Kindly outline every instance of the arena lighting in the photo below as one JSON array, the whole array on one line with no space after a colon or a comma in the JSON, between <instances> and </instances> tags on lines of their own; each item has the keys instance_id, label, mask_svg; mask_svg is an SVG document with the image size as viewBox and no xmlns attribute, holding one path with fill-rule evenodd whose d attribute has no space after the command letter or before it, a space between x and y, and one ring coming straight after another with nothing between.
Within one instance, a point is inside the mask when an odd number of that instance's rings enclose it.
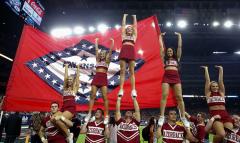
<instances>
[{"instance_id":1,"label":"arena lighting","mask_svg":"<svg viewBox=\"0 0 240 143\"><path fill-rule=\"evenodd\" d=\"M54 29L50 31L52 32L50 32L53 37L57 37L58 38L67 36L72 35L72 29L70 28L56 28Z\"/></svg>"},{"instance_id":2,"label":"arena lighting","mask_svg":"<svg viewBox=\"0 0 240 143\"><path fill-rule=\"evenodd\" d=\"M121 26L117 24L116 26L115 24L115 29L119 30L121 27Z\"/></svg>"},{"instance_id":3,"label":"arena lighting","mask_svg":"<svg viewBox=\"0 0 240 143\"><path fill-rule=\"evenodd\" d=\"M239 96L234 95L231 95L227 96L227 98L237 98Z\"/></svg>"},{"instance_id":4,"label":"arena lighting","mask_svg":"<svg viewBox=\"0 0 240 143\"><path fill-rule=\"evenodd\" d=\"M192 98L195 96L193 95L183 95L183 97Z\"/></svg>"},{"instance_id":5,"label":"arena lighting","mask_svg":"<svg viewBox=\"0 0 240 143\"><path fill-rule=\"evenodd\" d=\"M89 32L94 32L95 30L96 29L92 26L91 26L88 28Z\"/></svg>"},{"instance_id":6,"label":"arena lighting","mask_svg":"<svg viewBox=\"0 0 240 143\"><path fill-rule=\"evenodd\" d=\"M2 57L12 62L14 60L12 59L7 56L0 53L0 57Z\"/></svg>"},{"instance_id":7,"label":"arena lighting","mask_svg":"<svg viewBox=\"0 0 240 143\"><path fill-rule=\"evenodd\" d=\"M230 20L228 20L224 22L224 27L227 28L231 28L233 26L233 22Z\"/></svg>"},{"instance_id":8,"label":"arena lighting","mask_svg":"<svg viewBox=\"0 0 240 143\"><path fill-rule=\"evenodd\" d=\"M218 51L214 51L213 54L226 54L227 52Z\"/></svg>"},{"instance_id":9,"label":"arena lighting","mask_svg":"<svg viewBox=\"0 0 240 143\"><path fill-rule=\"evenodd\" d=\"M107 31L108 27L107 25L103 24L99 24L97 28L99 32L104 33Z\"/></svg>"},{"instance_id":10,"label":"arena lighting","mask_svg":"<svg viewBox=\"0 0 240 143\"><path fill-rule=\"evenodd\" d=\"M240 55L240 51L235 51L237 52L233 52L236 54Z\"/></svg>"},{"instance_id":11,"label":"arena lighting","mask_svg":"<svg viewBox=\"0 0 240 143\"><path fill-rule=\"evenodd\" d=\"M187 21L183 20L180 20L177 22L177 26L182 29L187 27Z\"/></svg>"},{"instance_id":12,"label":"arena lighting","mask_svg":"<svg viewBox=\"0 0 240 143\"><path fill-rule=\"evenodd\" d=\"M142 49L139 49L138 51L138 55L139 54L142 56L144 52Z\"/></svg>"},{"instance_id":13,"label":"arena lighting","mask_svg":"<svg viewBox=\"0 0 240 143\"><path fill-rule=\"evenodd\" d=\"M214 21L212 24L213 27L217 27L221 24L217 21Z\"/></svg>"},{"instance_id":14,"label":"arena lighting","mask_svg":"<svg viewBox=\"0 0 240 143\"><path fill-rule=\"evenodd\" d=\"M173 24L169 21L166 22L166 27L171 27Z\"/></svg>"},{"instance_id":15,"label":"arena lighting","mask_svg":"<svg viewBox=\"0 0 240 143\"><path fill-rule=\"evenodd\" d=\"M76 28L75 26L73 30L74 34L82 35L80 34L82 34L86 31L85 30L82 26L76 26Z\"/></svg>"}]
</instances>

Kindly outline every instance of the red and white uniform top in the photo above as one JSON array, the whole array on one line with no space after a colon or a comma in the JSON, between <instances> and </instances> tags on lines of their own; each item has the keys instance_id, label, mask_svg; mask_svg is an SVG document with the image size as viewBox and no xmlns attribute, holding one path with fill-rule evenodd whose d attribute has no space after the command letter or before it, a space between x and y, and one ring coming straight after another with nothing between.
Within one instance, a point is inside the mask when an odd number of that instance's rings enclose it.
<instances>
[{"instance_id":1,"label":"red and white uniform top","mask_svg":"<svg viewBox=\"0 0 240 143\"><path fill-rule=\"evenodd\" d=\"M134 36L126 36L122 37L122 43L129 42L133 44L135 44L136 36L132 35Z\"/></svg>"},{"instance_id":2,"label":"red and white uniform top","mask_svg":"<svg viewBox=\"0 0 240 143\"><path fill-rule=\"evenodd\" d=\"M197 138L199 141L199 143L204 143L205 141L205 137L206 133L205 130L205 126L204 124L200 124L198 123L196 118L191 116L190 119L190 126L191 132L195 138Z\"/></svg>"},{"instance_id":3,"label":"red and white uniform top","mask_svg":"<svg viewBox=\"0 0 240 143\"><path fill-rule=\"evenodd\" d=\"M233 129L234 132L227 132L226 137L225 135L225 139L226 143L240 143L240 129L239 128L235 130Z\"/></svg>"},{"instance_id":4,"label":"red and white uniform top","mask_svg":"<svg viewBox=\"0 0 240 143\"><path fill-rule=\"evenodd\" d=\"M176 124L174 125L173 126L168 123L164 123L161 130L162 132L163 142L166 143L181 143L183 142L186 135L186 132L184 127Z\"/></svg>"},{"instance_id":5,"label":"red and white uniform top","mask_svg":"<svg viewBox=\"0 0 240 143\"><path fill-rule=\"evenodd\" d=\"M165 69L167 66L171 66L178 67L178 61L176 59L172 58L173 59L169 59L165 61Z\"/></svg>"},{"instance_id":6,"label":"red and white uniform top","mask_svg":"<svg viewBox=\"0 0 240 143\"><path fill-rule=\"evenodd\" d=\"M118 128L117 133L117 142L120 143L139 143L140 141L139 130L140 122L135 119L132 119L130 123L127 123L125 119L121 118L117 121L116 120L117 130Z\"/></svg>"},{"instance_id":7,"label":"red and white uniform top","mask_svg":"<svg viewBox=\"0 0 240 143\"><path fill-rule=\"evenodd\" d=\"M210 106L221 105L225 105L225 97L220 95L220 93L218 92L211 92L211 94L209 98L208 96L207 102L209 106L210 108Z\"/></svg>"},{"instance_id":8,"label":"red and white uniform top","mask_svg":"<svg viewBox=\"0 0 240 143\"><path fill-rule=\"evenodd\" d=\"M87 131L86 136L85 143L105 143L104 130L105 132L105 125L103 123L103 121L102 121L98 123L94 121L95 122L89 122L87 125Z\"/></svg>"},{"instance_id":9,"label":"red and white uniform top","mask_svg":"<svg viewBox=\"0 0 240 143\"><path fill-rule=\"evenodd\" d=\"M75 92L72 90L64 90L63 92L63 96L76 96Z\"/></svg>"},{"instance_id":10,"label":"red and white uniform top","mask_svg":"<svg viewBox=\"0 0 240 143\"><path fill-rule=\"evenodd\" d=\"M96 68L105 68L107 70L109 65L105 62L107 61L97 61Z\"/></svg>"},{"instance_id":11,"label":"red and white uniform top","mask_svg":"<svg viewBox=\"0 0 240 143\"><path fill-rule=\"evenodd\" d=\"M43 119L42 124L42 125L45 129L46 134L48 142L60 142L58 143L66 142L65 139L64 135L62 134L61 133L52 123L50 120L50 116L47 116L47 117Z\"/></svg>"}]
</instances>

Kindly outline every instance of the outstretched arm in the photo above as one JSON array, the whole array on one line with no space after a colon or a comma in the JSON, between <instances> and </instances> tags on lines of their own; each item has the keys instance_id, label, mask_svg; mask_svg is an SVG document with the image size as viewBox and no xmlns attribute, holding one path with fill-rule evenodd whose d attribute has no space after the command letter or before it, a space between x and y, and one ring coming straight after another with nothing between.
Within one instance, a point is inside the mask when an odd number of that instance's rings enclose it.
<instances>
[{"instance_id":1,"label":"outstretched arm","mask_svg":"<svg viewBox=\"0 0 240 143\"><path fill-rule=\"evenodd\" d=\"M110 131L108 126L106 125L105 124L105 128L104 135L107 140L110 136Z\"/></svg>"},{"instance_id":2,"label":"outstretched arm","mask_svg":"<svg viewBox=\"0 0 240 143\"><path fill-rule=\"evenodd\" d=\"M205 74L205 95L208 97L211 91L210 90L210 79L209 75L208 68L207 66L201 66L202 69L203 67Z\"/></svg>"},{"instance_id":3,"label":"outstretched arm","mask_svg":"<svg viewBox=\"0 0 240 143\"><path fill-rule=\"evenodd\" d=\"M135 110L136 119L139 123L141 119L140 114L140 110L139 105L137 101L136 97L133 97L134 108Z\"/></svg>"},{"instance_id":4,"label":"outstretched arm","mask_svg":"<svg viewBox=\"0 0 240 143\"><path fill-rule=\"evenodd\" d=\"M175 31L175 35L179 36L178 37L178 44L177 53L177 57L178 61L180 61L182 53L182 38L180 33L176 32Z\"/></svg>"},{"instance_id":5,"label":"outstretched arm","mask_svg":"<svg viewBox=\"0 0 240 143\"><path fill-rule=\"evenodd\" d=\"M122 28L121 26L122 30L122 37L125 36L126 32L125 33L126 22L126 18L128 14L124 14L123 16L122 23Z\"/></svg>"},{"instance_id":6,"label":"outstretched arm","mask_svg":"<svg viewBox=\"0 0 240 143\"><path fill-rule=\"evenodd\" d=\"M156 137L159 139L162 135L162 126L160 126L157 128L157 132Z\"/></svg>"},{"instance_id":7,"label":"outstretched arm","mask_svg":"<svg viewBox=\"0 0 240 143\"><path fill-rule=\"evenodd\" d=\"M80 130L80 134L86 134L87 132L87 126L88 122L85 122L81 128Z\"/></svg>"},{"instance_id":8,"label":"outstretched arm","mask_svg":"<svg viewBox=\"0 0 240 143\"><path fill-rule=\"evenodd\" d=\"M95 41L95 47L96 61L100 60L99 59L99 55L98 52L99 48L98 50L98 44L99 38L96 38Z\"/></svg>"},{"instance_id":9,"label":"outstretched arm","mask_svg":"<svg viewBox=\"0 0 240 143\"><path fill-rule=\"evenodd\" d=\"M218 81L219 85L219 91L224 94L222 95L225 95L225 88L223 78L223 67L221 66L216 66L214 67L218 68L219 72L219 77Z\"/></svg>"},{"instance_id":10,"label":"outstretched arm","mask_svg":"<svg viewBox=\"0 0 240 143\"><path fill-rule=\"evenodd\" d=\"M64 89L65 91L67 87L65 86L67 86L68 74L68 64L65 64L65 68L64 79Z\"/></svg>"},{"instance_id":11,"label":"outstretched arm","mask_svg":"<svg viewBox=\"0 0 240 143\"><path fill-rule=\"evenodd\" d=\"M133 28L135 37L137 38L137 20L136 15L132 15L133 17Z\"/></svg>"},{"instance_id":12,"label":"outstretched arm","mask_svg":"<svg viewBox=\"0 0 240 143\"><path fill-rule=\"evenodd\" d=\"M74 93L76 94L79 88L80 80L79 81L80 76L79 78L80 74L80 65L77 65L77 70L75 79L74 88Z\"/></svg>"},{"instance_id":13,"label":"outstretched arm","mask_svg":"<svg viewBox=\"0 0 240 143\"><path fill-rule=\"evenodd\" d=\"M121 103L121 97L118 97L117 100L116 107L115 120L116 121L118 121L121 117L120 109Z\"/></svg>"},{"instance_id":14,"label":"outstretched arm","mask_svg":"<svg viewBox=\"0 0 240 143\"><path fill-rule=\"evenodd\" d=\"M106 62L109 64L111 60L112 50L114 47L114 39L112 38L110 38L111 42L112 42L109 53L108 53L106 58Z\"/></svg>"},{"instance_id":15,"label":"outstretched arm","mask_svg":"<svg viewBox=\"0 0 240 143\"><path fill-rule=\"evenodd\" d=\"M165 31L164 33L160 33L159 37L160 51L160 55L163 61L164 61L164 57L165 55L163 41L163 37L166 33Z\"/></svg>"}]
</instances>

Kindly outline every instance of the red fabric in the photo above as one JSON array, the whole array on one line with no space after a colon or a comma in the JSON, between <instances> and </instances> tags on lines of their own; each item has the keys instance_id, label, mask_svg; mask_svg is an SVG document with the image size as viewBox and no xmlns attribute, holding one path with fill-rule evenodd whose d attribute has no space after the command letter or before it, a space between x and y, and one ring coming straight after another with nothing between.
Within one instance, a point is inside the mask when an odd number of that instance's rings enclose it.
<instances>
[{"instance_id":1,"label":"red fabric","mask_svg":"<svg viewBox=\"0 0 240 143\"><path fill-rule=\"evenodd\" d=\"M63 102L62 111L65 112L63 111L68 111L72 113L74 115L76 115L76 106L75 97L73 96L64 96L63 98Z\"/></svg>"},{"instance_id":2,"label":"red fabric","mask_svg":"<svg viewBox=\"0 0 240 143\"><path fill-rule=\"evenodd\" d=\"M94 85L98 87L107 86L108 85L107 74L108 73L98 72L97 72L92 81L91 85Z\"/></svg>"},{"instance_id":3,"label":"red fabric","mask_svg":"<svg viewBox=\"0 0 240 143\"><path fill-rule=\"evenodd\" d=\"M5 101L4 99L3 109L7 111L50 111L50 103L53 101L58 101L62 106L63 100L61 95L42 80L28 68L25 64L27 62L45 55L52 51L60 51L79 42L80 40L85 39L93 43L95 42L95 38L99 36L99 44L108 47L111 45L110 37L113 37L115 41L115 45L113 50L119 50L122 44L121 30L117 30L115 29L107 31L104 35L100 33L91 34L80 37L77 36L63 39L56 39L30 26L24 26L22 34L8 83ZM156 27L158 28L156 21L156 17L153 16L138 22L138 37L135 46L136 52L140 49L144 51L143 55L136 54L136 58L142 58L145 62L143 66L135 73L136 81L136 88L138 95L138 101L141 108L159 108L160 106L162 77L164 72L163 66L164 68L163 62L160 57L160 47ZM122 99L121 109L133 109L133 103L130 95L131 93L131 88L130 79L125 81L124 87L125 95ZM108 94L109 104L110 110L115 110L117 94L119 90L119 86ZM168 99L167 106L175 106L176 102L171 93ZM77 106L77 111L84 111L88 110L88 104L87 104ZM103 100L99 99L95 104L94 108L103 108ZM152 26L154 22L156 26Z\"/></svg>"},{"instance_id":4,"label":"red fabric","mask_svg":"<svg viewBox=\"0 0 240 143\"><path fill-rule=\"evenodd\" d=\"M131 45L122 45L121 52L120 51L119 59L128 61L133 60L135 60L135 47Z\"/></svg>"},{"instance_id":5,"label":"red fabric","mask_svg":"<svg viewBox=\"0 0 240 143\"><path fill-rule=\"evenodd\" d=\"M220 122L224 123L229 122L233 123L233 119L231 118L226 110L211 110L209 111L210 113L211 118L212 117L216 115L220 115L221 117Z\"/></svg>"},{"instance_id":6,"label":"red fabric","mask_svg":"<svg viewBox=\"0 0 240 143\"><path fill-rule=\"evenodd\" d=\"M176 70L165 70L165 71L162 82L165 83L174 84L181 83L180 77L178 71Z\"/></svg>"}]
</instances>

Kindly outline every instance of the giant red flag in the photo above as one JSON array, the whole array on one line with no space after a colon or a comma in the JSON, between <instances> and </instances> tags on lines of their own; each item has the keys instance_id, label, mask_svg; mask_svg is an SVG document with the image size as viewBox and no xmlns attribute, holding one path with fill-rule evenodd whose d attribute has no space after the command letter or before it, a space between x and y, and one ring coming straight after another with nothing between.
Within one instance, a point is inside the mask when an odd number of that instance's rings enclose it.
<instances>
[{"instance_id":1,"label":"giant red flag","mask_svg":"<svg viewBox=\"0 0 240 143\"><path fill-rule=\"evenodd\" d=\"M76 98L78 112L79 111L87 110L90 93L90 84L95 73L95 55L94 40L97 36L99 40L100 49L108 50L111 44L110 38L112 37L115 41L115 45L108 73L109 90L108 95L110 109L115 109L117 94L119 87L119 79L120 67L118 57L122 44L121 35L121 30L112 29L103 34L99 33L91 34L83 36L77 36L58 39L52 37L30 26L24 26L21 38L12 69L7 88L6 96L3 105L3 109L9 111L49 111L49 106L52 101L57 101L62 104L62 93L64 69L62 65L66 62L70 63L70 74L74 74L77 69L74 68L76 64L80 64L80 79L81 83ZM158 36L160 30L155 16L153 16L138 22L138 37L135 45L137 58L135 70L137 97L141 109L146 108L156 108L160 107L161 91L161 82L164 71L163 64L160 57L160 46ZM124 88L125 93L122 99L122 109L132 109L133 105L130 94L131 90L131 86L129 78L129 73L127 73ZM97 99L94 108L103 107L103 102L100 91L97 94ZM168 98L167 106L175 106L175 100L171 94Z\"/></svg>"}]
</instances>

